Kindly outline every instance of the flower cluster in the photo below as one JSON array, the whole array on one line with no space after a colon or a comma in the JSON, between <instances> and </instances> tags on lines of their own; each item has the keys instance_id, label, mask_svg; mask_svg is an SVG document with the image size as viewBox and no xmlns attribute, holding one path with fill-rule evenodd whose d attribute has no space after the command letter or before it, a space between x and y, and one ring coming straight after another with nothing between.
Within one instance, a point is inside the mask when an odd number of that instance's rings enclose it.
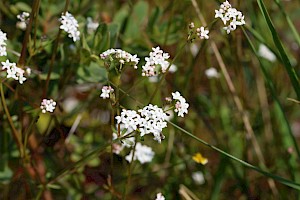
<instances>
[{"instance_id":1,"label":"flower cluster","mask_svg":"<svg viewBox=\"0 0 300 200\"><path fill-rule=\"evenodd\" d=\"M7 41L6 33L2 32L1 28L0 30L0 56L5 56L7 55L6 48L6 39Z\"/></svg>"},{"instance_id":2,"label":"flower cluster","mask_svg":"<svg viewBox=\"0 0 300 200\"><path fill-rule=\"evenodd\" d=\"M141 135L142 136L153 133L152 134L154 135L154 140L158 141L160 144L162 139L164 139L164 135L162 133L162 129L166 127L167 127L167 116L165 112L162 109L155 105L149 104L150 105L146 106L142 109L138 110L140 114L141 118L140 125L139 123L139 128Z\"/></svg>"},{"instance_id":3,"label":"flower cluster","mask_svg":"<svg viewBox=\"0 0 300 200\"><path fill-rule=\"evenodd\" d=\"M160 48L161 47L152 48L152 50L154 51L150 52L150 56L145 58L146 63L143 67L142 65L142 76L149 76L147 77L158 75L161 71L161 73L165 73L167 70L170 64L167 60L170 57L168 53L164 53Z\"/></svg>"},{"instance_id":4,"label":"flower cluster","mask_svg":"<svg viewBox=\"0 0 300 200\"><path fill-rule=\"evenodd\" d=\"M114 92L114 89L110 86L103 86L102 88L102 92L100 96L101 98L105 99L110 97L110 94Z\"/></svg>"},{"instance_id":5,"label":"flower cluster","mask_svg":"<svg viewBox=\"0 0 300 200\"><path fill-rule=\"evenodd\" d=\"M16 66L16 63L11 63L7 58L6 62L1 62L2 66L2 70L6 70L7 74L7 78L12 78L18 81L19 81L20 84L23 84L26 79L26 77L24 77L24 75L25 71L22 69Z\"/></svg>"},{"instance_id":6,"label":"flower cluster","mask_svg":"<svg viewBox=\"0 0 300 200\"><path fill-rule=\"evenodd\" d=\"M21 14L17 15L17 18L21 21L18 21L16 25L17 27L18 28L22 30L25 30L27 26L28 20L28 19L30 15L28 12L22 12Z\"/></svg>"},{"instance_id":7,"label":"flower cluster","mask_svg":"<svg viewBox=\"0 0 300 200\"><path fill-rule=\"evenodd\" d=\"M209 35L209 30L205 30L205 29L202 25L202 27L196 29L197 35L200 39L209 39L208 33Z\"/></svg>"},{"instance_id":8,"label":"flower cluster","mask_svg":"<svg viewBox=\"0 0 300 200\"><path fill-rule=\"evenodd\" d=\"M162 129L166 127L167 127L167 122L166 124L167 116L165 112L160 108L155 105L149 104L150 105L144 107L143 109L139 109L138 112L137 112L133 110L127 110L123 109L120 116L116 116L117 123L124 127L126 129L138 130L140 132L140 136L143 136L147 134L151 134L151 132L154 136L154 140L156 140L160 143L163 138L164 140L164 136L162 133Z\"/></svg>"},{"instance_id":9,"label":"flower cluster","mask_svg":"<svg viewBox=\"0 0 300 200\"><path fill-rule=\"evenodd\" d=\"M42 111L42 113L46 113L47 111L50 112L54 112L56 104L56 102L51 99L43 99L41 103L41 106L40 107Z\"/></svg>"},{"instance_id":10,"label":"flower cluster","mask_svg":"<svg viewBox=\"0 0 300 200\"><path fill-rule=\"evenodd\" d=\"M183 117L184 117L184 113L188 114L188 110L189 104L187 103L185 98L181 96L181 94L177 91L173 93L172 94L173 100L177 101L176 102L175 105L175 109L174 111L178 113L178 116Z\"/></svg>"},{"instance_id":11,"label":"flower cluster","mask_svg":"<svg viewBox=\"0 0 300 200\"><path fill-rule=\"evenodd\" d=\"M220 9L219 10L215 10L215 18L220 18L223 22L225 26L223 29L229 34L232 31L236 30L236 26L240 26L245 24L244 16L241 12L234 8L232 8L231 4L227 1L225 2L224 2L220 5Z\"/></svg>"},{"instance_id":12,"label":"flower cluster","mask_svg":"<svg viewBox=\"0 0 300 200\"><path fill-rule=\"evenodd\" d=\"M74 42L78 40L80 40L80 32L78 30L79 25L77 21L73 16L73 15L68 12L67 11L64 15L63 13L60 19L61 23L60 29L64 30L65 31L69 34L68 37L72 38Z\"/></svg>"},{"instance_id":13,"label":"flower cluster","mask_svg":"<svg viewBox=\"0 0 300 200\"><path fill-rule=\"evenodd\" d=\"M132 162L132 157L133 159L133 160L137 160L142 164L149 162L151 162L155 154L151 147L149 147L138 142L136 145L134 155L133 154L133 149L125 158L128 162Z\"/></svg>"},{"instance_id":14,"label":"flower cluster","mask_svg":"<svg viewBox=\"0 0 300 200\"><path fill-rule=\"evenodd\" d=\"M120 49L109 49L104 52L100 54L100 58L106 61L110 62L113 60L117 60L119 64L125 65L129 65L135 67L133 68L137 69L137 65L139 61L139 57L138 59L137 55L132 55L129 53Z\"/></svg>"},{"instance_id":15,"label":"flower cluster","mask_svg":"<svg viewBox=\"0 0 300 200\"><path fill-rule=\"evenodd\" d=\"M209 30L206 30L205 27L202 26L198 28L195 28L195 26L193 22L192 21L189 25L189 29L190 29L188 40L190 40L192 43L196 38L197 37L201 39L209 39Z\"/></svg>"},{"instance_id":16,"label":"flower cluster","mask_svg":"<svg viewBox=\"0 0 300 200\"><path fill-rule=\"evenodd\" d=\"M88 17L87 20L87 30L89 34L90 34L97 30L97 29L99 25L99 23L98 22L94 22L91 17Z\"/></svg>"},{"instance_id":17,"label":"flower cluster","mask_svg":"<svg viewBox=\"0 0 300 200\"><path fill-rule=\"evenodd\" d=\"M161 194L163 193L159 193L156 195L156 199L154 200L165 200L165 197Z\"/></svg>"}]
</instances>

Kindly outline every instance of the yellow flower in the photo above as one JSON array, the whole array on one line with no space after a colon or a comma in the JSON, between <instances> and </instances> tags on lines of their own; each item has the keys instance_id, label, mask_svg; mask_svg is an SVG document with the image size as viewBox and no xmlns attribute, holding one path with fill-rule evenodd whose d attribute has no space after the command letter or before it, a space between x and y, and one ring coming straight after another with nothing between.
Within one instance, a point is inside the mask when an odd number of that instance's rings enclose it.
<instances>
[{"instance_id":1,"label":"yellow flower","mask_svg":"<svg viewBox=\"0 0 300 200\"><path fill-rule=\"evenodd\" d=\"M199 164L205 165L208 161L208 159L204 157L203 157L201 153L197 153L191 158L197 163L201 163Z\"/></svg>"}]
</instances>

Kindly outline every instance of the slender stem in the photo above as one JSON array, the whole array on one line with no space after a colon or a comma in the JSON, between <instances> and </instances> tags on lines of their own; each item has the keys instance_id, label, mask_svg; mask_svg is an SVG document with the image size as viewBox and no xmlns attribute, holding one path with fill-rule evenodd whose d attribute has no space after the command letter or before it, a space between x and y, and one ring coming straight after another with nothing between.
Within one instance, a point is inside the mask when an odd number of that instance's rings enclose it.
<instances>
[{"instance_id":1,"label":"slender stem","mask_svg":"<svg viewBox=\"0 0 300 200\"><path fill-rule=\"evenodd\" d=\"M32 10L28 25L26 31L23 41L22 46L21 55L19 59L18 64L21 68L22 67L25 65L26 55L27 45L29 40L31 29L32 29L33 19L36 18L36 14L38 13L40 0L34 0L32 7Z\"/></svg>"},{"instance_id":2,"label":"slender stem","mask_svg":"<svg viewBox=\"0 0 300 200\"><path fill-rule=\"evenodd\" d=\"M3 108L7 117L9 123L12 130L13 137L15 140L18 146L20 154L21 159L22 158L24 157L23 144L22 145L20 134L16 129L13 123L13 121L10 115L8 108L6 104L6 102L3 89L3 84L4 83L0 82L0 86L1 100Z\"/></svg>"},{"instance_id":3,"label":"slender stem","mask_svg":"<svg viewBox=\"0 0 300 200\"><path fill-rule=\"evenodd\" d=\"M131 161L128 168L128 173L127 180L124 190L122 198L124 200L126 200L126 196L128 189L128 188L130 184L131 175L132 171L132 167L134 160L135 153L136 147L137 142L136 144L135 142L133 149L132 148L133 153L132 151Z\"/></svg>"},{"instance_id":4,"label":"slender stem","mask_svg":"<svg viewBox=\"0 0 300 200\"><path fill-rule=\"evenodd\" d=\"M57 51L60 37L62 31L60 30L62 29L59 29L58 34L57 34L54 46L52 52L50 67L47 75L45 87L43 93L43 98L46 98L49 85L50 80L50 76L53 70L54 63L56 56ZM66 2L65 7L63 13L66 13L70 2L70 0L66 0Z\"/></svg>"},{"instance_id":5,"label":"slender stem","mask_svg":"<svg viewBox=\"0 0 300 200\"><path fill-rule=\"evenodd\" d=\"M161 83L162 85L163 80L165 80L165 77L169 70L171 66L178 57L182 52L187 44L187 43L188 42L184 43L177 53L174 58L169 64L168 69L167 67L166 71L160 79L159 82L158 82L154 92L153 93L150 98L149 103L151 103L159 89L161 88Z\"/></svg>"}]
</instances>

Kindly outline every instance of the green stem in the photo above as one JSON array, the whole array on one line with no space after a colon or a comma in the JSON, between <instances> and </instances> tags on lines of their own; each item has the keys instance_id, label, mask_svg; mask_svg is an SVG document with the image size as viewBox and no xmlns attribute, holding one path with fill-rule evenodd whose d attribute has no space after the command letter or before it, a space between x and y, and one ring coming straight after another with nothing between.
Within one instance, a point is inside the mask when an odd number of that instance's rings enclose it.
<instances>
[{"instance_id":1,"label":"green stem","mask_svg":"<svg viewBox=\"0 0 300 200\"><path fill-rule=\"evenodd\" d=\"M32 10L28 25L26 31L23 41L22 46L21 55L18 62L18 66L24 67L23 66L25 65L26 55L27 45L29 40L31 29L32 29L33 19L36 18L37 12L38 14L40 0L34 0L32 7Z\"/></svg>"},{"instance_id":2,"label":"green stem","mask_svg":"<svg viewBox=\"0 0 300 200\"><path fill-rule=\"evenodd\" d=\"M53 70L54 62L55 60L58 47L59 41L60 36L62 31L61 30L60 28L59 31L57 35L56 39L52 52L50 67L48 72L45 86L43 93L43 98L46 98L49 85L50 80L50 76ZM70 0L66 0L65 8L64 9L63 13L66 13L70 2Z\"/></svg>"},{"instance_id":3,"label":"green stem","mask_svg":"<svg viewBox=\"0 0 300 200\"><path fill-rule=\"evenodd\" d=\"M21 141L21 136L19 132L16 129L13 123L13 121L10 115L6 102L3 89L3 84L4 83L0 82L0 86L1 100L3 108L7 117L9 123L12 130L13 137L15 140L19 149L21 159L22 158L24 157L23 145Z\"/></svg>"},{"instance_id":4,"label":"green stem","mask_svg":"<svg viewBox=\"0 0 300 200\"><path fill-rule=\"evenodd\" d=\"M164 80L167 73L168 73L169 69L174 62L182 52L187 44L187 41L179 50L172 61L170 63L167 69L166 70L166 71L160 79L159 82L158 82L154 92L153 93L150 98L149 103L151 103L159 89L161 88L161 85L163 81Z\"/></svg>"}]
</instances>

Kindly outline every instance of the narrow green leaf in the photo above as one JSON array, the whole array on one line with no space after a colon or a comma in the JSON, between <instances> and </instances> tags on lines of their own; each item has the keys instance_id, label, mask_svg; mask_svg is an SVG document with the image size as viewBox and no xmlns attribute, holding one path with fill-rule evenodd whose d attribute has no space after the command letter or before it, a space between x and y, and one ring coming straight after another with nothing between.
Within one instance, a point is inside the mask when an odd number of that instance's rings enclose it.
<instances>
[{"instance_id":1,"label":"narrow green leaf","mask_svg":"<svg viewBox=\"0 0 300 200\"><path fill-rule=\"evenodd\" d=\"M266 21L270 31L272 35L273 41L279 52L283 63L287 72L291 82L297 95L298 100L300 100L300 88L298 76L295 71L295 70L292 66L288 57L286 53L279 37L278 34L275 29L272 22L267 10L264 4L263 0L257 0L257 2L262 13Z\"/></svg>"},{"instance_id":2,"label":"narrow green leaf","mask_svg":"<svg viewBox=\"0 0 300 200\"><path fill-rule=\"evenodd\" d=\"M182 128L175 124L169 121L168 123L192 138L197 141L220 153L221 154L241 164L244 166L256 171L259 173L264 175L265 176L275 180L285 185L295 189L300 190L300 184L284 178L274 174L268 172L261 169L234 156L216 147L197 137L191 133Z\"/></svg>"}]
</instances>

